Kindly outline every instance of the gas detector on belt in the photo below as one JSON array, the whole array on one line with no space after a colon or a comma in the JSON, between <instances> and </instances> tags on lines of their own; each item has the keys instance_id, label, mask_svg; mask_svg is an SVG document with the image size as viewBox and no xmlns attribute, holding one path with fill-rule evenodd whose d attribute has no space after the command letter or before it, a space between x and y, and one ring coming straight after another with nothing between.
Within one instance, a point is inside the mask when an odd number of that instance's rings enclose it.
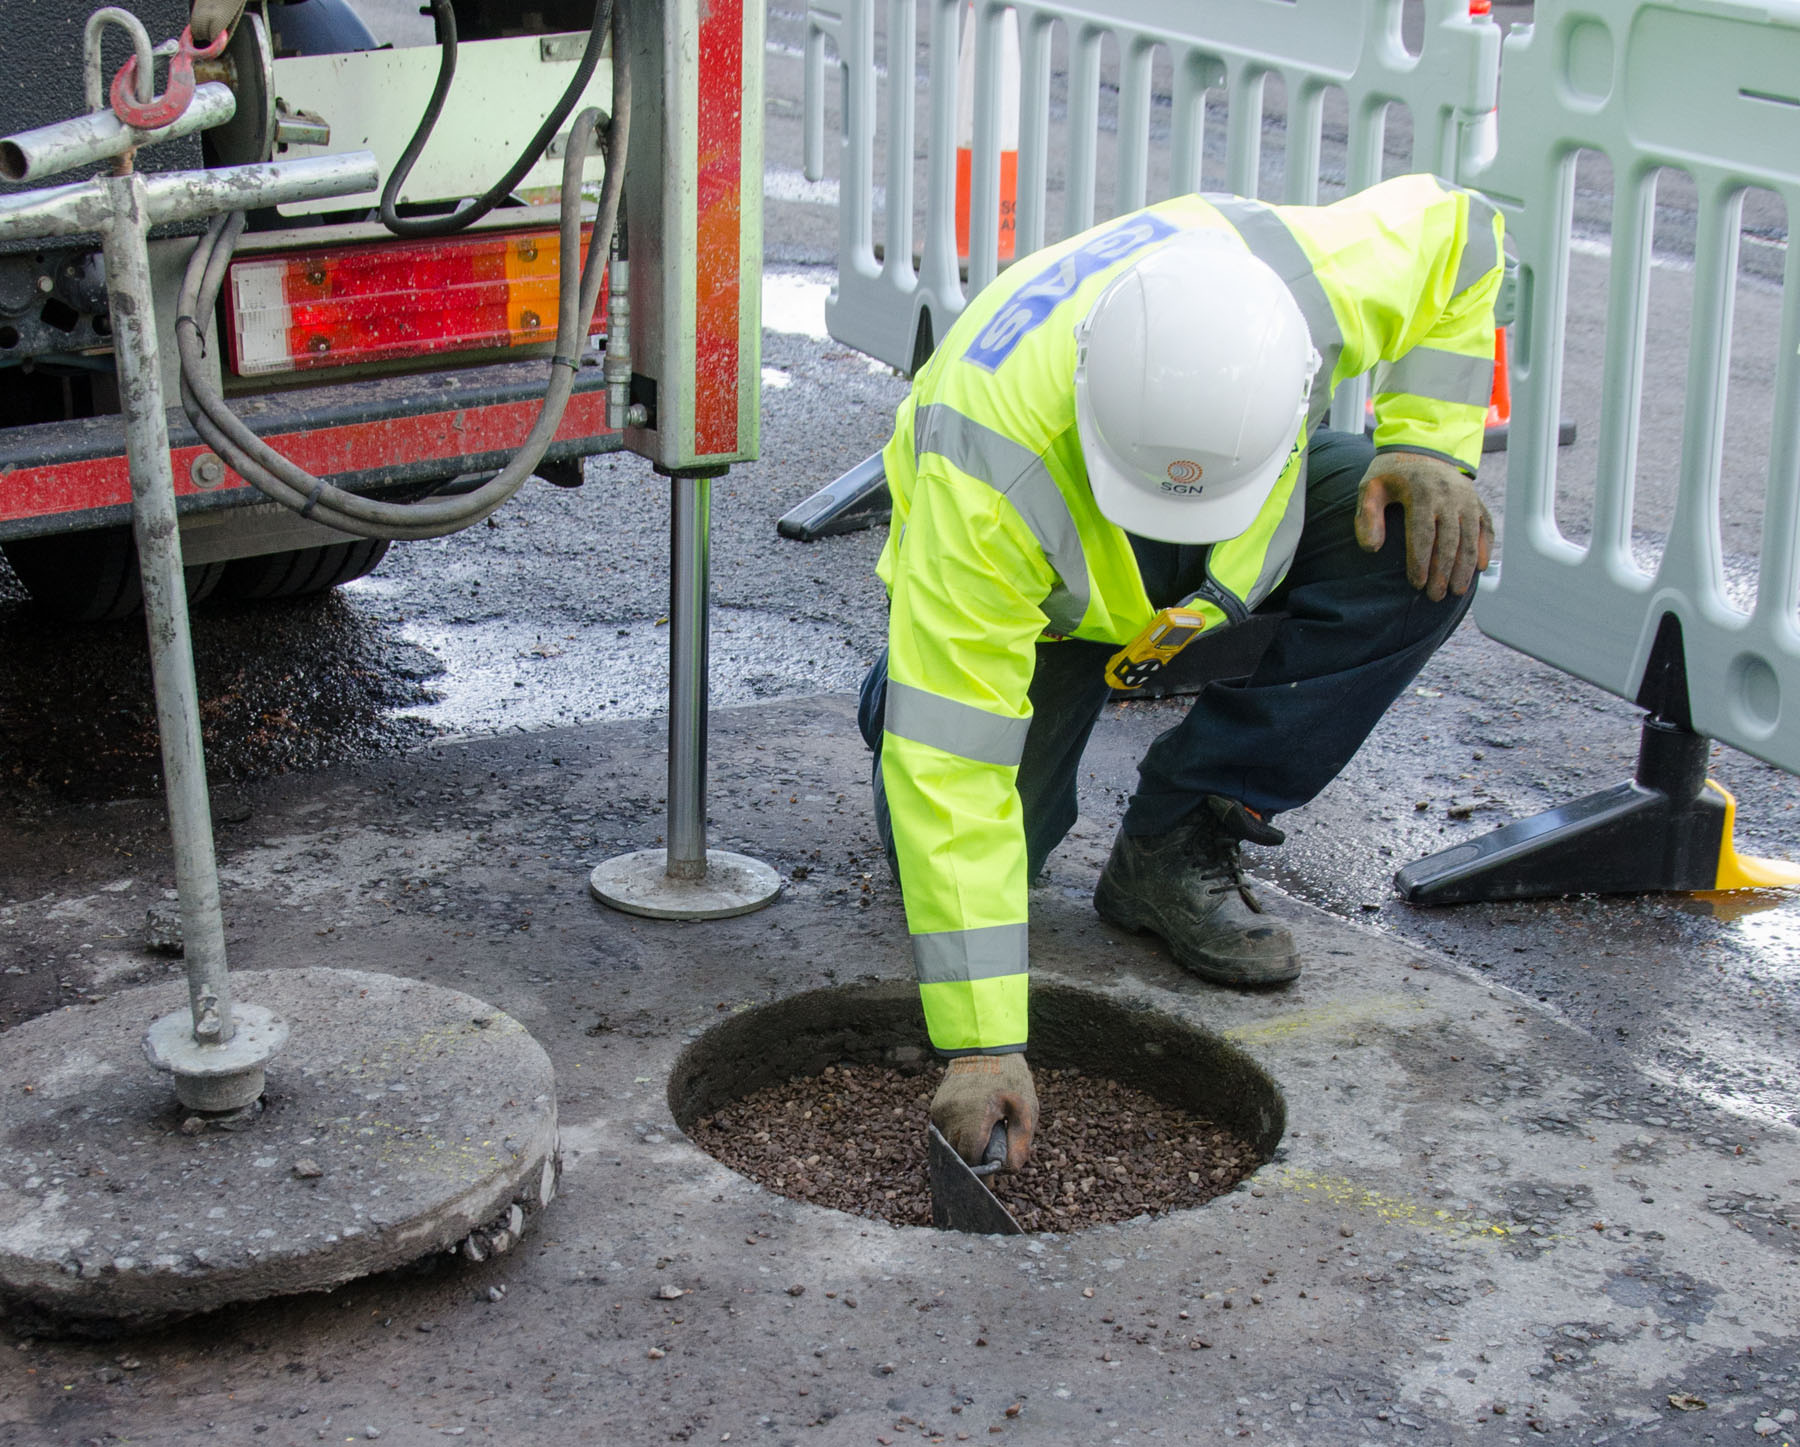
<instances>
[{"instance_id":1,"label":"gas detector on belt","mask_svg":"<svg viewBox=\"0 0 1800 1447\"><path fill-rule=\"evenodd\" d=\"M1137 689L1150 681L1205 629L1206 621L1201 613L1193 609L1178 606L1160 610L1142 632L1109 660L1105 670L1106 681L1112 688L1123 691Z\"/></svg>"}]
</instances>

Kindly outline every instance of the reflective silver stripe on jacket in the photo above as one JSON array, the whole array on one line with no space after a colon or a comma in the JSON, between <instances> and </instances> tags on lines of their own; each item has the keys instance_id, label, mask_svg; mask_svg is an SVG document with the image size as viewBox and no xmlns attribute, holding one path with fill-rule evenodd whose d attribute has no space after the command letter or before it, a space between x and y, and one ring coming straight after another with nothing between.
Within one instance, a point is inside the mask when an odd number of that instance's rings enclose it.
<instances>
[{"instance_id":1,"label":"reflective silver stripe on jacket","mask_svg":"<svg viewBox=\"0 0 1800 1447\"><path fill-rule=\"evenodd\" d=\"M922 985L958 983L1025 973L1028 969L1028 926L1022 923L912 935L917 982Z\"/></svg>"},{"instance_id":2,"label":"reflective silver stripe on jacket","mask_svg":"<svg viewBox=\"0 0 1800 1447\"><path fill-rule=\"evenodd\" d=\"M887 683L884 729L888 732L972 761L1008 767L1017 765L1022 755L1031 720L1006 717L890 679Z\"/></svg>"},{"instance_id":3,"label":"reflective silver stripe on jacket","mask_svg":"<svg viewBox=\"0 0 1800 1447\"><path fill-rule=\"evenodd\" d=\"M1308 327L1314 347L1323 361L1314 379L1308 410L1309 430L1329 412L1333 377L1343 344L1342 334L1330 301L1299 241L1274 211L1263 203L1226 196L1205 195L1205 199L1237 230L1253 254L1272 268L1294 296Z\"/></svg>"},{"instance_id":4,"label":"reflective silver stripe on jacket","mask_svg":"<svg viewBox=\"0 0 1800 1447\"><path fill-rule=\"evenodd\" d=\"M1495 208L1484 199L1472 193L1467 193L1469 208L1467 238L1454 283L1456 292L1460 293L1476 283L1498 264L1499 257L1493 231Z\"/></svg>"},{"instance_id":5,"label":"reflective silver stripe on jacket","mask_svg":"<svg viewBox=\"0 0 1800 1447\"><path fill-rule=\"evenodd\" d=\"M1491 396L1494 360L1492 356L1476 357L1423 346L1415 348L1395 361L1376 368L1375 393L1404 393L1454 404L1487 406Z\"/></svg>"},{"instance_id":6,"label":"reflective silver stripe on jacket","mask_svg":"<svg viewBox=\"0 0 1800 1447\"><path fill-rule=\"evenodd\" d=\"M1072 634L1087 611L1090 593L1085 551L1068 505L1043 459L1021 444L940 402L917 407L914 420L917 454L932 453L942 457L966 473L989 484L1015 507L1035 538L1060 581L1041 605L1053 631Z\"/></svg>"},{"instance_id":7,"label":"reflective silver stripe on jacket","mask_svg":"<svg viewBox=\"0 0 1800 1447\"><path fill-rule=\"evenodd\" d=\"M1305 522L1308 475L1308 455L1303 449L1297 475L1285 509L1264 553L1260 572L1248 593L1242 600L1247 609L1255 609L1281 581L1296 553Z\"/></svg>"}]
</instances>

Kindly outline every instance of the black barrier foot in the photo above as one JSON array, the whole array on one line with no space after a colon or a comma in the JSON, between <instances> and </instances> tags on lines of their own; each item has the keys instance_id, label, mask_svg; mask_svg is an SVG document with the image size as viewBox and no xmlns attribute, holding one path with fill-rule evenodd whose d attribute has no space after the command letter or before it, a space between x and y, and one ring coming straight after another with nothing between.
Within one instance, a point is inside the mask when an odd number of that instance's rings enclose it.
<instances>
[{"instance_id":1,"label":"black barrier foot","mask_svg":"<svg viewBox=\"0 0 1800 1447\"><path fill-rule=\"evenodd\" d=\"M889 518L890 502L881 455L876 453L794 507L777 521L780 536L806 542L866 528Z\"/></svg>"},{"instance_id":2,"label":"black barrier foot","mask_svg":"<svg viewBox=\"0 0 1800 1447\"><path fill-rule=\"evenodd\" d=\"M1484 429L1482 450L1484 454L1508 450L1510 438L1510 422L1490 422ZM1577 439L1577 424L1573 419L1559 419L1557 440L1559 448L1571 446ZM1375 429L1372 403L1366 413L1364 435L1373 438Z\"/></svg>"},{"instance_id":3,"label":"black barrier foot","mask_svg":"<svg viewBox=\"0 0 1800 1447\"><path fill-rule=\"evenodd\" d=\"M1508 450L1510 435L1510 422L1501 422L1485 427L1482 452L1488 453ZM1571 419L1559 419L1558 432L1558 447L1572 446L1577 439L1577 423Z\"/></svg>"},{"instance_id":4,"label":"black barrier foot","mask_svg":"<svg viewBox=\"0 0 1800 1447\"><path fill-rule=\"evenodd\" d=\"M1636 778L1407 865L1394 876L1397 890L1409 903L1435 905L1582 894L1657 891L1705 891L1800 884L1800 868L1782 862L1737 855L1732 843L1736 803L1728 792L1704 776L1710 741L1676 723L1650 716L1643 724Z\"/></svg>"}]
</instances>

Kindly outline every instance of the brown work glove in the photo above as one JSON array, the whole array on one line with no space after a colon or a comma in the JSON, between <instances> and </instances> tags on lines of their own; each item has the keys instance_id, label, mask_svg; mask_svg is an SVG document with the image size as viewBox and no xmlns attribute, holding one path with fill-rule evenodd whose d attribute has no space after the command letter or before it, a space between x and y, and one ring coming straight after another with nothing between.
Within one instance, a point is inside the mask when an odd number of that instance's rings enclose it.
<instances>
[{"instance_id":1,"label":"brown work glove","mask_svg":"<svg viewBox=\"0 0 1800 1447\"><path fill-rule=\"evenodd\" d=\"M1386 508L1396 502L1404 507L1408 579L1415 588L1422 588L1433 602L1443 600L1447 590L1464 595L1475 576L1487 568L1494 538L1493 520L1468 477L1443 459L1416 453L1395 452L1378 455L1365 473L1359 485L1359 508L1355 525L1357 541L1365 551L1378 552L1386 542Z\"/></svg>"},{"instance_id":2,"label":"brown work glove","mask_svg":"<svg viewBox=\"0 0 1800 1447\"><path fill-rule=\"evenodd\" d=\"M1007 1126L1007 1150L1004 1169L1017 1172L1026 1164L1039 1111L1033 1080L1023 1052L994 1055L968 1055L952 1059L930 1105L930 1119L957 1153L972 1166L981 1164L994 1126L1003 1120Z\"/></svg>"}]
</instances>

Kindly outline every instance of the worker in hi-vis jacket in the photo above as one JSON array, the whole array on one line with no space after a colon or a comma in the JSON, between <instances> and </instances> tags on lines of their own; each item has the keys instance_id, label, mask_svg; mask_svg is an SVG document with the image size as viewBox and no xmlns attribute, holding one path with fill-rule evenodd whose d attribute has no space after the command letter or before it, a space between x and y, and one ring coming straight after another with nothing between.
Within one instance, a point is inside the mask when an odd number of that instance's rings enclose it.
<instances>
[{"instance_id":1,"label":"worker in hi-vis jacket","mask_svg":"<svg viewBox=\"0 0 1800 1447\"><path fill-rule=\"evenodd\" d=\"M877 569L891 597L889 644L864 683L859 722L875 756L875 812L901 884L929 1038L949 1063L930 1116L965 1159L980 1160L995 1123L1006 1123L1009 1168L1024 1164L1038 1113L1027 1051L1028 885L1077 817L1077 768L1122 647L1155 639L1175 608L1216 629L1263 609L1279 615L1269 647L1247 680L1206 686L1182 721L1151 744L1094 897L1098 913L1118 926L1160 935L1183 967L1216 985L1263 988L1294 980L1300 967L1291 933L1264 913L1243 878L1239 844L1281 844L1275 817L1312 799L1348 762L1376 722L1461 619L1492 546L1493 524L1473 485L1491 390L1496 298L1503 273L1500 216L1481 197L1426 175L1399 177L1321 208L1187 195L1114 219L1020 261L972 300L915 379L883 455L894 517ZM1336 383L1375 370L1373 440L1320 428Z\"/></svg>"}]
</instances>

